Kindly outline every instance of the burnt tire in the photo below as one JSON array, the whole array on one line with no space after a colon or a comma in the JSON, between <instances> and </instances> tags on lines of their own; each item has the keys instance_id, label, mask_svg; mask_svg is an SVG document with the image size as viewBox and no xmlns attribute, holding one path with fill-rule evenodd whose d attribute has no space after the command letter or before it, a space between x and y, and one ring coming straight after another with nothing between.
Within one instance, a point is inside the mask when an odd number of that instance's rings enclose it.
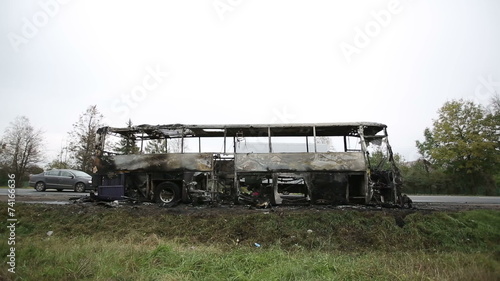
<instances>
[{"instance_id":1,"label":"burnt tire","mask_svg":"<svg viewBox=\"0 0 500 281\"><path fill-rule=\"evenodd\" d=\"M74 191L77 192L81 193L85 192L86 186L85 188L85 184L84 184L80 182L81 183L77 183L75 186Z\"/></svg>"},{"instance_id":2,"label":"burnt tire","mask_svg":"<svg viewBox=\"0 0 500 281\"><path fill-rule=\"evenodd\" d=\"M172 206L179 202L181 199L181 191L178 185L172 182L163 182L155 187L154 190L154 195L153 200L157 203L163 204L167 206Z\"/></svg>"},{"instance_id":3,"label":"burnt tire","mask_svg":"<svg viewBox=\"0 0 500 281\"><path fill-rule=\"evenodd\" d=\"M45 191L46 187L45 183L43 182L37 182L35 185L35 190L39 192L41 192Z\"/></svg>"}]
</instances>

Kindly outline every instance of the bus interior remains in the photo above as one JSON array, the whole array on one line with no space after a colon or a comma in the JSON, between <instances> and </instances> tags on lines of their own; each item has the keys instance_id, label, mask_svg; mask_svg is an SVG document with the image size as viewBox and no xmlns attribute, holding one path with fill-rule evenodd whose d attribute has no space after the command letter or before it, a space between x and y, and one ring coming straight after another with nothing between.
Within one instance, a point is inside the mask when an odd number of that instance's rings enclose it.
<instances>
[{"instance_id":1,"label":"bus interior remains","mask_svg":"<svg viewBox=\"0 0 500 281\"><path fill-rule=\"evenodd\" d=\"M143 125L121 128L103 127L98 130L92 183L94 190L91 196L103 200L131 199L161 203L167 207L183 203L235 204L240 203L262 206L286 204L372 204L402 206L404 197L401 193L402 181L389 144L386 125L378 123L361 122L356 123L300 124L248 125Z\"/></svg>"}]
</instances>

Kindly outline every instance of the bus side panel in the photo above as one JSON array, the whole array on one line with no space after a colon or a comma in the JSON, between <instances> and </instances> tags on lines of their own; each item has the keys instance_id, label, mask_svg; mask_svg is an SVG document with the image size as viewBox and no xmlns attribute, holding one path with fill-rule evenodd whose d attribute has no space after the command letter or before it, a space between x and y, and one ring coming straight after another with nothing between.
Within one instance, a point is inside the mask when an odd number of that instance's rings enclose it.
<instances>
[{"instance_id":1,"label":"bus side panel","mask_svg":"<svg viewBox=\"0 0 500 281\"><path fill-rule=\"evenodd\" d=\"M196 171L207 172L212 171L213 161L213 155L209 153L199 154L186 154L170 153L168 154L153 154L131 155L118 155L106 157L104 167L100 167L104 170L98 168L99 172L108 171L138 171L143 170L149 173L160 172L164 172L180 170Z\"/></svg>"},{"instance_id":2,"label":"bus side panel","mask_svg":"<svg viewBox=\"0 0 500 281\"><path fill-rule=\"evenodd\" d=\"M366 172L367 166L362 152L330 152L328 153L294 153L246 154L235 154L235 168L237 172L256 172L279 171L286 171L301 172L308 171L353 172Z\"/></svg>"}]
</instances>

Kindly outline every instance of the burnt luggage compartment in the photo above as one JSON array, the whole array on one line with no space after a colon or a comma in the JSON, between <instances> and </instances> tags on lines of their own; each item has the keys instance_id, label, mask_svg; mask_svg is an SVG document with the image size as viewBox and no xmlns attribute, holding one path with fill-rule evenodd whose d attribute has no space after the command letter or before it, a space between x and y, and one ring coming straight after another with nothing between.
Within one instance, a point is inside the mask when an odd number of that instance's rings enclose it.
<instances>
[{"instance_id":1,"label":"burnt luggage compartment","mask_svg":"<svg viewBox=\"0 0 500 281\"><path fill-rule=\"evenodd\" d=\"M241 202L257 204L341 204L354 203L369 204L373 203L398 204L402 201L401 191L402 183L399 171L394 161L388 139L386 126L378 123L355 123L252 125L145 125L123 128L102 127L98 130L93 179L94 197L105 200L132 198L142 201L152 201L168 205L175 205L181 202L190 203L236 203ZM121 139L126 139L127 145L138 147L129 151L140 151L133 154L120 154L112 148ZM386 161L385 170L371 165L369 155L375 151L383 154Z\"/></svg>"}]
</instances>

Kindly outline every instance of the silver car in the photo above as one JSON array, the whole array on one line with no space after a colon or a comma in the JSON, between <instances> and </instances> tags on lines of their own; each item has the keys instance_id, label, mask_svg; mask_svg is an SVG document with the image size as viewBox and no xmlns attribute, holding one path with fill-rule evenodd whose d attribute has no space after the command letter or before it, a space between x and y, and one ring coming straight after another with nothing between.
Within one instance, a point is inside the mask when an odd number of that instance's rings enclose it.
<instances>
[{"instance_id":1,"label":"silver car","mask_svg":"<svg viewBox=\"0 0 500 281\"><path fill-rule=\"evenodd\" d=\"M92 183L90 175L82 171L67 169L54 169L38 174L34 175L30 175L29 180L29 186L40 192L49 189L55 189L61 191L64 189L70 189L76 192L85 192L85 190L90 188Z\"/></svg>"}]
</instances>

